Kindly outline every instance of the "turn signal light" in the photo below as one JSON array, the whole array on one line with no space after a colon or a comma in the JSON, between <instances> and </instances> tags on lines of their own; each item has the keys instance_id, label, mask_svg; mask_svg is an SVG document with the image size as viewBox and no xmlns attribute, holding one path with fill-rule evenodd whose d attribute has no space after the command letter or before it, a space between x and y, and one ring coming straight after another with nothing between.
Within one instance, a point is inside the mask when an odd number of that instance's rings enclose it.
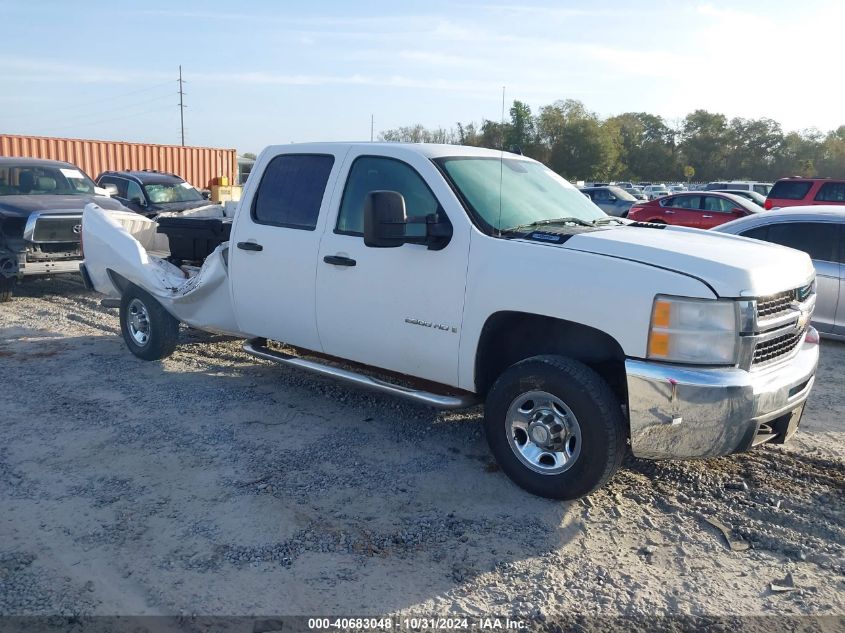
<instances>
[{"instance_id":1,"label":"turn signal light","mask_svg":"<svg viewBox=\"0 0 845 633\"><path fill-rule=\"evenodd\" d=\"M649 355L652 357L665 357L669 355L670 335L667 333L652 332L649 338Z\"/></svg>"},{"instance_id":2,"label":"turn signal light","mask_svg":"<svg viewBox=\"0 0 845 633\"><path fill-rule=\"evenodd\" d=\"M671 314L671 304L669 301L661 300L656 300L654 304L652 322L652 327L667 328L670 326Z\"/></svg>"}]
</instances>

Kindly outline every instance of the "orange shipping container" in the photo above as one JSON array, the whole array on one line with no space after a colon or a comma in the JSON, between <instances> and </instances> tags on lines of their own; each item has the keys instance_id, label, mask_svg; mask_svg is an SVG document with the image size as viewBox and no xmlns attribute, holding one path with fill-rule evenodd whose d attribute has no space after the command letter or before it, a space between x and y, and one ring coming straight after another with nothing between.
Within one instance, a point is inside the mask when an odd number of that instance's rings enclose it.
<instances>
[{"instance_id":1,"label":"orange shipping container","mask_svg":"<svg viewBox=\"0 0 845 633\"><path fill-rule=\"evenodd\" d=\"M0 134L0 156L31 157L65 161L76 165L94 179L105 170L132 170L151 169L174 173L198 188L209 188L221 178L228 178L229 182L237 182L237 161L235 149L226 149L133 143L118 141L104 141Z\"/></svg>"}]
</instances>

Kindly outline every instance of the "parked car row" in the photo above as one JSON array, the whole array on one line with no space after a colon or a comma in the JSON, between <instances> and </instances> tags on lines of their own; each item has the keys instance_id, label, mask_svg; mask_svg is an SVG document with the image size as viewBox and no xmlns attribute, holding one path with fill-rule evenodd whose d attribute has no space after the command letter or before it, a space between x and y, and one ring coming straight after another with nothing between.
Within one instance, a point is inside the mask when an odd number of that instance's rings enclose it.
<instances>
[{"instance_id":1,"label":"parked car row","mask_svg":"<svg viewBox=\"0 0 845 633\"><path fill-rule=\"evenodd\" d=\"M751 181L720 181L709 183L702 189L706 191L731 190L737 190L752 191L764 196L767 196L772 187L771 183Z\"/></svg>"}]
</instances>

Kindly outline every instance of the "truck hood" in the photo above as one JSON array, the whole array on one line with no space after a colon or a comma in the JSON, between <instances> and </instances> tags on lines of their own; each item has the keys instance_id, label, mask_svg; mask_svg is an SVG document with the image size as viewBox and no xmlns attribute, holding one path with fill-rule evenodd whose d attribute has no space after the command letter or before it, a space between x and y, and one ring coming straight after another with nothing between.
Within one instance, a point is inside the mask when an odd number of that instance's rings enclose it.
<instances>
[{"instance_id":1,"label":"truck hood","mask_svg":"<svg viewBox=\"0 0 845 633\"><path fill-rule=\"evenodd\" d=\"M671 226L656 228L626 225L607 229L575 234L561 246L566 248L644 263L695 277L707 284L721 297L764 296L805 285L814 277L814 269L809 256L801 251L746 238L703 230Z\"/></svg>"},{"instance_id":2,"label":"truck hood","mask_svg":"<svg viewBox=\"0 0 845 633\"><path fill-rule=\"evenodd\" d=\"M127 210L121 203L108 197L89 195L45 195L22 195L0 196L0 217L25 218L34 212L55 211L82 211L86 204L93 202L103 209L112 210Z\"/></svg>"}]
</instances>

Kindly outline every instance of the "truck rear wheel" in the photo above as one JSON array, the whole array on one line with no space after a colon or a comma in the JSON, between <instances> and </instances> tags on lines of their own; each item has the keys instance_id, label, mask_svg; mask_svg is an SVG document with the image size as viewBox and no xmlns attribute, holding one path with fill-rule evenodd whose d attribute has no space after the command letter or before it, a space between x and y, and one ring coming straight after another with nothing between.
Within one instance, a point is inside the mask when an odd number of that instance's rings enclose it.
<instances>
[{"instance_id":1,"label":"truck rear wheel","mask_svg":"<svg viewBox=\"0 0 845 633\"><path fill-rule=\"evenodd\" d=\"M123 338L131 352L136 356L145 360L157 360L170 356L178 344L179 322L172 316L148 293L136 286L130 286L122 295L120 309L120 322Z\"/></svg>"},{"instance_id":2,"label":"truck rear wheel","mask_svg":"<svg viewBox=\"0 0 845 633\"><path fill-rule=\"evenodd\" d=\"M625 452L625 423L619 402L609 385L594 371L580 362L559 356L537 356L522 361L508 368L494 384L487 397L484 422L488 444L502 469L517 485L534 494L552 499L569 500L583 496L604 485L619 467Z\"/></svg>"},{"instance_id":3,"label":"truck rear wheel","mask_svg":"<svg viewBox=\"0 0 845 633\"><path fill-rule=\"evenodd\" d=\"M14 277L6 277L0 276L0 303L8 302L11 301L16 280Z\"/></svg>"}]
</instances>

